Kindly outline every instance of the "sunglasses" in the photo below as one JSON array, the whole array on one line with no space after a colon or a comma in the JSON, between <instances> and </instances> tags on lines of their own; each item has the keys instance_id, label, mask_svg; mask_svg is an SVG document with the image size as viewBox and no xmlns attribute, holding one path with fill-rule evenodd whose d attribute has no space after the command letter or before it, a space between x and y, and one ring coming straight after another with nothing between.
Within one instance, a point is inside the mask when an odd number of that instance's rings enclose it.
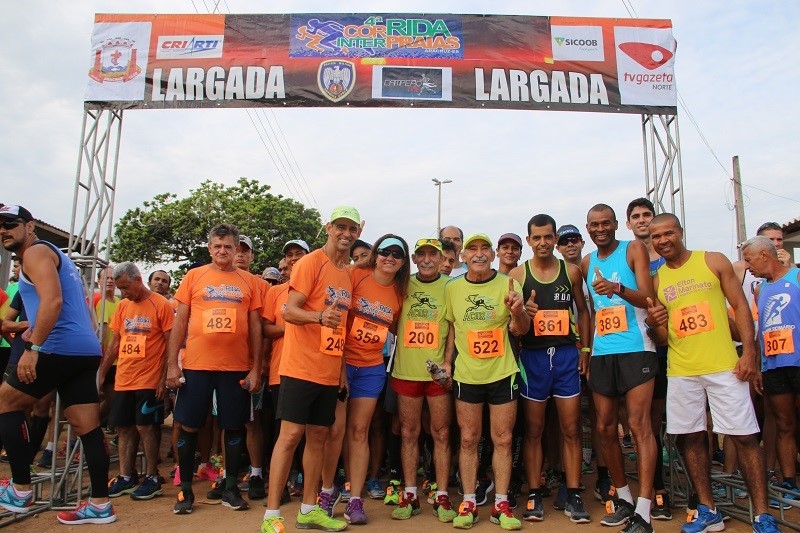
<instances>
[{"instance_id":1,"label":"sunglasses","mask_svg":"<svg viewBox=\"0 0 800 533\"><path fill-rule=\"evenodd\" d=\"M561 246L571 244L577 244L581 242L581 238L573 236L571 237L567 237L559 241L557 244Z\"/></svg>"},{"instance_id":2,"label":"sunglasses","mask_svg":"<svg viewBox=\"0 0 800 533\"><path fill-rule=\"evenodd\" d=\"M775 230L782 231L782 227L778 224L775 222L768 222L763 224L758 228L756 233L759 234L764 231L767 230Z\"/></svg>"},{"instance_id":3,"label":"sunglasses","mask_svg":"<svg viewBox=\"0 0 800 533\"><path fill-rule=\"evenodd\" d=\"M24 222L18 221L5 221L0 224L0 228L1 227L6 230L10 230L14 229Z\"/></svg>"},{"instance_id":4,"label":"sunglasses","mask_svg":"<svg viewBox=\"0 0 800 533\"><path fill-rule=\"evenodd\" d=\"M390 255L395 259L404 259L404 253L400 251L395 250L383 249L378 249L377 254L383 257L387 257Z\"/></svg>"}]
</instances>

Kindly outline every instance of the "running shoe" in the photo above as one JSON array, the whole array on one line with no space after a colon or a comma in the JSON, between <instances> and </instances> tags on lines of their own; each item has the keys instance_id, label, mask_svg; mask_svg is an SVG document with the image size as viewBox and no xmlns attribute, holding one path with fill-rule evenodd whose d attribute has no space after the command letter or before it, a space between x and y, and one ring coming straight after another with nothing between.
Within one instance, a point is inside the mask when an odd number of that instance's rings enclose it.
<instances>
[{"instance_id":1,"label":"running shoe","mask_svg":"<svg viewBox=\"0 0 800 533\"><path fill-rule=\"evenodd\" d=\"M755 518L752 524L753 532L756 533L781 533L773 516L768 513L763 513Z\"/></svg>"},{"instance_id":2,"label":"running shoe","mask_svg":"<svg viewBox=\"0 0 800 533\"><path fill-rule=\"evenodd\" d=\"M108 494L110 498L120 497L124 494L131 494L136 490L137 484L131 476L127 481L121 474L116 477L111 479L108 483Z\"/></svg>"},{"instance_id":3,"label":"running shoe","mask_svg":"<svg viewBox=\"0 0 800 533\"><path fill-rule=\"evenodd\" d=\"M559 487L557 494L553 502L553 508L556 510L565 510L567 502L567 488L565 483L562 483Z\"/></svg>"},{"instance_id":4,"label":"running shoe","mask_svg":"<svg viewBox=\"0 0 800 533\"><path fill-rule=\"evenodd\" d=\"M320 491L318 494L317 503L318 507L322 509L329 517L333 517L334 507L342 500L341 493L335 486L332 493L324 492Z\"/></svg>"},{"instance_id":5,"label":"running shoe","mask_svg":"<svg viewBox=\"0 0 800 533\"><path fill-rule=\"evenodd\" d=\"M607 526L619 526L625 524L625 522L629 520L634 513L634 508L632 504L620 498L617 498L606 501L606 515L601 519L600 524Z\"/></svg>"},{"instance_id":6,"label":"running shoe","mask_svg":"<svg viewBox=\"0 0 800 533\"><path fill-rule=\"evenodd\" d=\"M223 493L225 490L225 479L221 477L214 481L211 486L211 490L208 491L206 496L208 500L212 500L216 501L222 499Z\"/></svg>"},{"instance_id":7,"label":"running shoe","mask_svg":"<svg viewBox=\"0 0 800 533\"><path fill-rule=\"evenodd\" d=\"M570 518L570 521L577 524L590 522L590 514L586 511L580 494L571 494L567 496L564 512L565 515Z\"/></svg>"},{"instance_id":8,"label":"running shoe","mask_svg":"<svg viewBox=\"0 0 800 533\"><path fill-rule=\"evenodd\" d=\"M37 464L41 468L52 468L53 452L54 451L45 449L42 453L39 460Z\"/></svg>"},{"instance_id":9,"label":"running shoe","mask_svg":"<svg viewBox=\"0 0 800 533\"><path fill-rule=\"evenodd\" d=\"M653 500L651 511L651 518L657 520L671 520L672 516L670 502L668 494L656 494L655 500Z\"/></svg>"},{"instance_id":10,"label":"running shoe","mask_svg":"<svg viewBox=\"0 0 800 533\"><path fill-rule=\"evenodd\" d=\"M384 505L399 505L399 493L400 481L396 479L391 479L387 487L385 492L386 494L384 498Z\"/></svg>"},{"instance_id":11,"label":"running shoe","mask_svg":"<svg viewBox=\"0 0 800 533\"><path fill-rule=\"evenodd\" d=\"M791 504L773 497L769 501L769 507L776 509L781 509L786 510L793 507ZM785 481L776 486L782 489L800 493L800 489L794 487L788 482ZM796 500L800 499L799 497L789 493L783 492L778 492L778 495L784 500Z\"/></svg>"},{"instance_id":12,"label":"running shoe","mask_svg":"<svg viewBox=\"0 0 800 533\"><path fill-rule=\"evenodd\" d=\"M724 466L725 459L725 455L723 450L719 449L713 451L712 456L712 465L720 466Z\"/></svg>"},{"instance_id":13,"label":"running shoe","mask_svg":"<svg viewBox=\"0 0 800 533\"><path fill-rule=\"evenodd\" d=\"M212 481L212 482L218 478L220 474L219 470L210 463L205 463L202 467L198 468L196 475L197 480L204 481Z\"/></svg>"},{"instance_id":14,"label":"running shoe","mask_svg":"<svg viewBox=\"0 0 800 533\"><path fill-rule=\"evenodd\" d=\"M374 499L382 499L385 497L386 493L381 486L379 479L377 477L373 477L366 481L366 487L369 498Z\"/></svg>"},{"instance_id":15,"label":"running shoe","mask_svg":"<svg viewBox=\"0 0 800 533\"><path fill-rule=\"evenodd\" d=\"M612 482L610 478L604 479L598 479L595 485L594 492L595 498L602 502L605 502L612 498Z\"/></svg>"},{"instance_id":16,"label":"running shoe","mask_svg":"<svg viewBox=\"0 0 800 533\"><path fill-rule=\"evenodd\" d=\"M419 498L409 492L403 492L400 499L399 505L392 511L391 516L393 519L400 520L406 520L411 518L411 516L421 513Z\"/></svg>"},{"instance_id":17,"label":"running shoe","mask_svg":"<svg viewBox=\"0 0 800 533\"><path fill-rule=\"evenodd\" d=\"M332 518L322 509L318 505L308 513L304 514L298 511L296 522L297 529L319 529L330 532L343 531L347 526L347 522Z\"/></svg>"},{"instance_id":18,"label":"running shoe","mask_svg":"<svg viewBox=\"0 0 800 533\"><path fill-rule=\"evenodd\" d=\"M436 501L433 505L433 512L434 516L437 516L438 520L443 523L450 523L458 514L452 507L451 501L448 495L443 494L436 497Z\"/></svg>"},{"instance_id":19,"label":"running shoe","mask_svg":"<svg viewBox=\"0 0 800 533\"><path fill-rule=\"evenodd\" d=\"M697 507L696 517L693 521L684 523L681 529L681 533L703 533L709 531L713 532L725 530L722 513L717 510L711 511L705 504L698 504Z\"/></svg>"},{"instance_id":20,"label":"running shoe","mask_svg":"<svg viewBox=\"0 0 800 533\"><path fill-rule=\"evenodd\" d=\"M284 533L285 529L284 521L282 517L278 516L271 516L263 519L260 529L261 533Z\"/></svg>"},{"instance_id":21,"label":"running shoe","mask_svg":"<svg viewBox=\"0 0 800 533\"><path fill-rule=\"evenodd\" d=\"M338 487L341 494L341 502L345 503L349 502L351 498L351 485L349 481ZM338 486L334 485L335 489Z\"/></svg>"},{"instance_id":22,"label":"running shoe","mask_svg":"<svg viewBox=\"0 0 800 533\"><path fill-rule=\"evenodd\" d=\"M257 500L264 499L266 496L264 479L260 476L250 475L248 482L248 498L252 500Z\"/></svg>"},{"instance_id":23,"label":"running shoe","mask_svg":"<svg viewBox=\"0 0 800 533\"><path fill-rule=\"evenodd\" d=\"M426 479L421 486L422 492L425 496L428 504L434 504L436 497L436 492L438 489L438 485L434 482L432 482Z\"/></svg>"},{"instance_id":24,"label":"running shoe","mask_svg":"<svg viewBox=\"0 0 800 533\"><path fill-rule=\"evenodd\" d=\"M546 488L550 490L557 489L563 481L560 473L554 469L548 469L545 473L545 481L543 484Z\"/></svg>"},{"instance_id":25,"label":"running shoe","mask_svg":"<svg viewBox=\"0 0 800 533\"><path fill-rule=\"evenodd\" d=\"M476 505L481 506L486 504L488 500L488 495L490 491L494 489L495 485L491 478L487 477L479 480L475 491L476 499Z\"/></svg>"},{"instance_id":26,"label":"running shoe","mask_svg":"<svg viewBox=\"0 0 800 533\"><path fill-rule=\"evenodd\" d=\"M194 495L190 490L189 492L179 491L177 496L177 500L174 506L173 510L174 514L191 514L193 509L194 499Z\"/></svg>"},{"instance_id":27,"label":"running shoe","mask_svg":"<svg viewBox=\"0 0 800 533\"><path fill-rule=\"evenodd\" d=\"M236 510L245 510L249 509L249 504L242 498L240 492L236 487L231 489L227 489L222 492L221 498L223 506Z\"/></svg>"},{"instance_id":28,"label":"running shoe","mask_svg":"<svg viewBox=\"0 0 800 533\"><path fill-rule=\"evenodd\" d=\"M148 500L158 496L163 495L162 485L158 482L156 478L146 475L144 480L131 494L131 498L134 500Z\"/></svg>"},{"instance_id":29,"label":"running shoe","mask_svg":"<svg viewBox=\"0 0 800 533\"><path fill-rule=\"evenodd\" d=\"M725 502L728 498L728 492L725 486L717 481L712 481L711 485L712 491L713 500L716 502Z\"/></svg>"},{"instance_id":30,"label":"running shoe","mask_svg":"<svg viewBox=\"0 0 800 533\"><path fill-rule=\"evenodd\" d=\"M101 506L97 506L88 500L83 500L74 511L62 511L57 514L58 521L67 525L94 524L106 524L115 522L117 518L110 501Z\"/></svg>"},{"instance_id":31,"label":"running shoe","mask_svg":"<svg viewBox=\"0 0 800 533\"><path fill-rule=\"evenodd\" d=\"M459 508L458 514L452 521L453 527L459 529L469 529L479 520L475 503L467 501L463 501Z\"/></svg>"},{"instance_id":32,"label":"running shoe","mask_svg":"<svg viewBox=\"0 0 800 533\"><path fill-rule=\"evenodd\" d=\"M522 515L524 521L543 521L543 501L540 492L535 492L530 494L529 494L526 507Z\"/></svg>"},{"instance_id":33,"label":"running shoe","mask_svg":"<svg viewBox=\"0 0 800 533\"><path fill-rule=\"evenodd\" d=\"M644 520L644 518L635 513L628 519L627 523L620 533L653 533L654 530L651 524Z\"/></svg>"},{"instance_id":34,"label":"running shoe","mask_svg":"<svg viewBox=\"0 0 800 533\"><path fill-rule=\"evenodd\" d=\"M490 516L490 523L499 524L503 530L517 530L521 529L521 521L515 517L508 504L507 499L494 504Z\"/></svg>"},{"instance_id":35,"label":"running shoe","mask_svg":"<svg viewBox=\"0 0 800 533\"><path fill-rule=\"evenodd\" d=\"M0 480L0 506L13 513L23 514L29 512L33 502L33 491L31 491L25 496L19 495L9 479Z\"/></svg>"},{"instance_id":36,"label":"running shoe","mask_svg":"<svg viewBox=\"0 0 800 533\"><path fill-rule=\"evenodd\" d=\"M348 503L345 510L344 515L345 520L350 524L358 525L367 523L368 519L363 507L363 502L361 498L352 498Z\"/></svg>"},{"instance_id":37,"label":"running shoe","mask_svg":"<svg viewBox=\"0 0 800 533\"><path fill-rule=\"evenodd\" d=\"M622 448L630 449L634 447L633 439L632 438L631 434L627 434L623 437L622 442Z\"/></svg>"}]
</instances>

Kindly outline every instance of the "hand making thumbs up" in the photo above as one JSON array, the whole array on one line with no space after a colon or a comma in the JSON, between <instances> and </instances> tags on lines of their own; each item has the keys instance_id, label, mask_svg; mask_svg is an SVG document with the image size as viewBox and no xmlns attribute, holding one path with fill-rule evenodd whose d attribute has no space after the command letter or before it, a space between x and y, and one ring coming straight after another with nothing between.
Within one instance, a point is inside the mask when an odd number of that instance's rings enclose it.
<instances>
[{"instance_id":1,"label":"hand making thumbs up","mask_svg":"<svg viewBox=\"0 0 800 533\"><path fill-rule=\"evenodd\" d=\"M342 315L341 311L337 309L339 301L338 298L334 298L330 305L323 310L320 314L319 321L321 325L332 328L338 327L341 323Z\"/></svg>"},{"instance_id":2,"label":"hand making thumbs up","mask_svg":"<svg viewBox=\"0 0 800 533\"><path fill-rule=\"evenodd\" d=\"M605 295L611 298L614 294L614 289L616 284L611 282L604 277L599 268L600 267L595 266L595 278L591 285L597 295Z\"/></svg>"},{"instance_id":3,"label":"hand making thumbs up","mask_svg":"<svg viewBox=\"0 0 800 533\"><path fill-rule=\"evenodd\" d=\"M668 313L665 307L658 301L654 302L650 297L646 297L648 316L645 322L649 327L667 326Z\"/></svg>"},{"instance_id":4,"label":"hand making thumbs up","mask_svg":"<svg viewBox=\"0 0 800 533\"><path fill-rule=\"evenodd\" d=\"M525 303L525 309L529 316L533 318L538 310L539 306L535 301L536 291L532 289L530 295L528 299Z\"/></svg>"}]
</instances>

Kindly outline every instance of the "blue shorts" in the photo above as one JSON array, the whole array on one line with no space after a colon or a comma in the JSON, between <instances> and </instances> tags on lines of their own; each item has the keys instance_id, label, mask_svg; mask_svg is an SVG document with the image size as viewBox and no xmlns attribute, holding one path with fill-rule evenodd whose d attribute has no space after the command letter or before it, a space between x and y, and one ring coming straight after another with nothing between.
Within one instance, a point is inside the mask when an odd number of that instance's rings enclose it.
<instances>
[{"instance_id":1,"label":"blue shorts","mask_svg":"<svg viewBox=\"0 0 800 533\"><path fill-rule=\"evenodd\" d=\"M579 395L581 388L579 368L579 352L575 344L567 344L540 349L522 349L520 359L520 393L523 398L535 401L544 402L552 396L558 398L569 398Z\"/></svg>"},{"instance_id":2,"label":"blue shorts","mask_svg":"<svg viewBox=\"0 0 800 533\"><path fill-rule=\"evenodd\" d=\"M348 364L346 366L349 395L350 398L379 398L387 380L385 364L381 363L380 364L368 367L358 367Z\"/></svg>"}]
</instances>

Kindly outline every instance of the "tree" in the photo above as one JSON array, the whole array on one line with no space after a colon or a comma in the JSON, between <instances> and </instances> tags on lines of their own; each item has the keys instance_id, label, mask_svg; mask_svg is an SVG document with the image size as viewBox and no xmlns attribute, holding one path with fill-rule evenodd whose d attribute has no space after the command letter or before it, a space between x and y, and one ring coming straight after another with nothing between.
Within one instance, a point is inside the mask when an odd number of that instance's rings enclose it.
<instances>
[{"instance_id":1,"label":"tree","mask_svg":"<svg viewBox=\"0 0 800 533\"><path fill-rule=\"evenodd\" d=\"M261 185L255 180L240 178L235 186L229 187L207 180L185 198L179 199L172 193L159 194L139 208L127 211L115 226L111 249L111 258L113 262L128 261L141 262L150 266L161 263L182 263L178 276L193 262L208 263L210 259L207 248L207 237L211 227L223 222L235 224L241 233L251 238L255 249L252 272L260 272L268 266L276 266L283 256L282 247L290 239L305 239L312 249L321 246L325 240L320 215L316 209L307 208L295 200L271 194L269 185Z\"/></svg>"}]
</instances>

